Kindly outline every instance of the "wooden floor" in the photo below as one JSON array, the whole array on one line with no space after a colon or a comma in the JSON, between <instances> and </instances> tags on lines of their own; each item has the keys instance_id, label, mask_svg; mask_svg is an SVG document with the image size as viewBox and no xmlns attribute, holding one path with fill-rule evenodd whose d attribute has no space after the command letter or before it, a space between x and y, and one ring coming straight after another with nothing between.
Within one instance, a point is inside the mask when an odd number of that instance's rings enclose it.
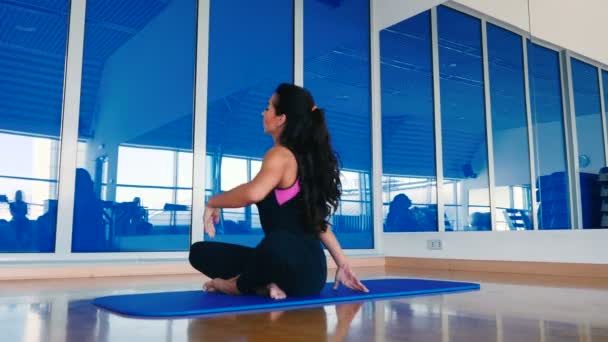
<instances>
[{"instance_id":1,"label":"wooden floor","mask_svg":"<svg viewBox=\"0 0 608 342\"><path fill-rule=\"evenodd\" d=\"M190 276L119 278L39 281L5 281L0 283L0 341L129 341L332 341L336 340L367 341L608 341L608 280L519 276L515 275L410 271L402 269L381 268L357 269L362 277L406 276L420 278L475 281L482 283L482 291L444 295L427 296L341 305L291 311L235 315L207 318L173 319L137 319L121 317L96 308L89 303L92 297L111 294L200 289L202 277Z\"/></svg>"}]
</instances>

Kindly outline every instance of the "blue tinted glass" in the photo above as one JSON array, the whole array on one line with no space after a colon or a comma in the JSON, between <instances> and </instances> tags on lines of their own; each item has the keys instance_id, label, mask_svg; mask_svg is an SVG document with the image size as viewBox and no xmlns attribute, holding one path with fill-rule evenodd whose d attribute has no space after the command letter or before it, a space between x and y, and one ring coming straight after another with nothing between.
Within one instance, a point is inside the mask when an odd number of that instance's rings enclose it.
<instances>
[{"instance_id":1,"label":"blue tinted glass","mask_svg":"<svg viewBox=\"0 0 608 342\"><path fill-rule=\"evenodd\" d=\"M602 71L602 79L604 102L605 118L608 118L608 72L603 70Z\"/></svg>"},{"instance_id":2,"label":"blue tinted glass","mask_svg":"<svg viewBox=\"0 0 608 342\"><path fill-rule=\"evenodd\" d=\"M604 120L608 120L608 71L606 71L602 70L602 81L603 89L604 107L604 111L603 116L604 114Z\"/></svg>"},{"instance_id":3,"label":"blue tinted glass","mask_svg":"<svg viewBox=\"0 0 608 342\"><path fill-rule=\"evenodd\" d=\"M605 160L601 110L601 102L599 86L598 68L573 58L571 62L576 120L577 139L578 143L580 188L582 211L583 228L596 228L600 226L600 194L598 184L598 176L600 169L605 166Z\"/></svg>"},{"instance_id":4,"label":"blue tinted glass","mask_svg":"<svg viewBox=\"0 0 608 342\"><path fill-rule=\"evenodd\" d=\"M442 128L443 162L444 180L442 194L445 205L445 231L464 230L491 230L490 218L487 153L481 42L481 25L480 20L440 5L438 9L438 22Z\"/></svg>"},{"instance_id":5,"label":"blue tinted glass","mask_svg":"<svg viewBox=\"0 0 608 342\"><path fill-rule=\"evenodd\" d=\"M530 185L530 173L529 150L525 96L523 54L522 37L516 34L488 23L487 29L488 39L488 55L492 114L495 184L494 194L496 209L496 230L528 230L533 229L532 218L532 207Z\"/></svg>"},{"instance_id":6,"label":"blue tinted glass","mask_svg":"<svg viewBox=\"0 0 608 342\"><path fill-rule=\"evenodd\" d=\"M540 203L538 215L538 221L539 229L566 229L570 228L569 213L569 203L568 180L564 136L564 129L561 84L559 56L557 52L532 43L528 41L529 84L534 136L534 156L536 173L537 199Z\"/></svg>"},{"instance_id":7,"label":"blue tinted glass","mask_svg":"<svg viewBox=\"0 0 608 342\"><path fill-rule=\"evenodd\" d=\"M63 0L0 1L0 155L3 161L0 165L0 252L53 252L55 248L59 154L59 140L61 125L69 1Z\"/></svg>"},{"instance_id":8,"label":"blue tinted glass","mask_svg":"<svg viewBox=\"0 0 608 342\"><path fill-rule=\"evenodd\" d=\"M430 11L427 11L380 31L381 84L382 98L383 197L385 221L384 232L405 231L437 231L436 183L432 61Z\"/></svg>"},{"instance_id":9,"label":"blue tinted glass","mask_svg":"<svg viewBox=\"0 0 608 342\"><path fill-rule=\"evenodd\" d=\"M605 123L608 119L608 72L603 70L602 71L602 83L603 87L604 109L604 114L603 112ZM601 196L604 197L607 193L602 189L606 187L607 183L605 177L606 169L602 169L602 175L600 179ZM604 217L607 217L607 215L602 215L602 218L599 227L605 228L608 227L608 223Z\"/></svg>"},{"instance_id":10,"label":"blue tinted glass","mask_svg":"<svg viewBox=\"0 0 608 342\"><path fill-rule=\"evenodd\" d=\"M339 153L343 166L342 178L343 192L340 207L333 219L333 230L344 248L373 248L372 210L371 203L371 177L370 83L369 6L369 0L357 0L334 3L312 0L304 0L304 86L311 91L319 107L325 110L334 149Z\"/></svg>"},{"instance_id":11,"label":"blue tinted glass","mask_svg":"<svg viewBox=\"0 0 608 342\"><path fill-rule=\"evenodd\" d=\"M207 124L207 153L211 159L206 172L212 176L206 190L207 197L222 190L228 190L251 179L251 167L261 160L264 154L272 145L272 138L264 134L261 114L279 83L293 81L293 1L257 0L254 7L251 2L242 0L211 1L210 14L208 99ZM216 228L216 241L255 246L263 236L255 207L236 209L225 209L220 223Z\"/></svg>"},{"instance_id":12,"label":"blue tinted glass","mask_svg":"<svg viewBox=\"0 0 608 342\"><path fill-rule=\"evenodd\" d=\"M139 1L137 6L126 6L120 1L88 0L87 4L83 72L79 127L80 148L76 173L72 251L78 252L121 251L167 251L188 250L190 243L190 219L192 176L192 134L197 0Z\"/></svg>"}]
</instances>

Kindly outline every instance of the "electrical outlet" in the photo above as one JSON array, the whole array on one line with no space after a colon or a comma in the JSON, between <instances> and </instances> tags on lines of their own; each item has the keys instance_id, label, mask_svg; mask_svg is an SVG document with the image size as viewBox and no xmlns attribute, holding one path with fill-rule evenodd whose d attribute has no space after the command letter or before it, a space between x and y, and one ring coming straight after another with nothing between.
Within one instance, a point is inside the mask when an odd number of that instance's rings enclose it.
<instances>
[{"instance_id":1,"label":"electrical outlet","mask_svg":"<svg viewBox=\"0 0 608 342\"><path fill-rule=\"evenodd\" d=\"M442 240L438 239L434 239L432 240L427 240L427 249L432 250L442 250L443 244L442 245Z\"/></svg>"}]
</instances>

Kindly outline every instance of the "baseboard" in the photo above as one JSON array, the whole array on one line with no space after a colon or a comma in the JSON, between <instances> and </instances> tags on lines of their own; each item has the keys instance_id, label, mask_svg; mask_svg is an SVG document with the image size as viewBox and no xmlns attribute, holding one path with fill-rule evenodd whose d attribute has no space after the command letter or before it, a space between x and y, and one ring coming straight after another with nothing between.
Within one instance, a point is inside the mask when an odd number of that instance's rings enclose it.
<instances>
[{"instance_id":1,"label":"baseboard","mask_svg":"<svg viewBox=\"0 0 608 342\"><path fill-rule=\"evenodd\" d=\"M472 260L444 259L397 257L386 257L386 267L396 267L418 269L475 272L505 273L524 274L559 276L583 277L594 278L608 278L608 264L586 264L574 263L540 262L503 261L481 260Z\"/></svg>"},{"instance_id":2,"label":"baseboard","mask_svg":"<svg viewBox=\"0 0 608 342\"><path fill-rule=\"evenodd\" d=\"M113 265L105 262L105 264L85 265L42 265L10 267L4 267L0 269L0 280L23 280L46 279L83 278L108 277L133 276L170 275L197 274L196 270L186 263L163 263L147 264L125 265Z\"/></svg>"},{"instance_id":3,"label":"baseboard","mask_svg":"<svg viewBox=\"0 0 608 342\"><path fill-rule=\"evenodd\" d=\"M24 265L5 267L0 268L0 281L5 280L24 280L47 279L82 278L107 277L136 276L150 276L198 274L198 271L191 267L187 261L181 262L153 262L133 264L113 264L108 262L93 264L85 264L71 265L67 264L57 265ZM349 258L352 267L385 267L385 260L382 256L372 258ZM330 269L336 267L334 262L329 257L327 263Z\"/></svg>"},{"instance_id":4,"label":"baseboard","mask_svg":"<svg viewBox=\"0 0 608 342\"><path fill-rule=\"evenodd\" d=\"M351 267L397 267L414 269L477 272L504 273L601 278L608 278L608 264L590 264L568 263L502 261L480 260L460 260L421 258L393 257L371 257L369 258L350 258ZM52 279L135 276L179 275L196 274L199 273L186 262L163 262L131 264L114 264L108 263L69 265L23 265L0 268L0 280ZM328 258L328 268L332 269L336 267L334 261Z\"/></svg>"},{"instance_id":5,"label":"baseboard","mask_svg":"<svg viewBox=\"0 0 608 342\"><path fill-rule=\"evenodd\" d=\"M385 257L369 257L367 258L363 257L359 258L351 257L349 259L349 263L351 267L385 267ZM327 264L329 269L335 269L336 265L332 259L328 257Z\"/></svg>"}]
</instances>

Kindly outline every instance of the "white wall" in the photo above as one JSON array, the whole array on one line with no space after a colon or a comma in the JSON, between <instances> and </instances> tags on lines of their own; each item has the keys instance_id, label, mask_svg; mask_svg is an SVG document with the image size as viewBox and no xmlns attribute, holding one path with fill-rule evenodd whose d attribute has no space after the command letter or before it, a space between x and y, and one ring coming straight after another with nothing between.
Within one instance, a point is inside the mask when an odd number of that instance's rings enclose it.
<instances>
[{"instance_id":1,"label":"white wall","mask_svg":"<svg viewBox=\"0 0 608 342\"><path fill-rule=\"evenodd\" d=\"M440 4L446 2L446 0L373 0L374 16L374 28L376 33L383 29L391 26L405 19L413 16Z\"/></svg>"},{"instance_id":2,"label":"white wall","mask_svg":"<svg viewBox=\"0 0 608 342\"><path fill-rule=\"evenodd\" d=\"M535 37L575 52L608 65L608 44L606 44L606 30L605 18L608 11L608 1L602 0L504 0L455 0L455 2L514 26L531 33ZM528 15L528 1L529 1L530 15Z\"/></svg>"},{"instance_id":3,"label":"white wall","mask_svg":"<svg viewBox=\"0 0 608 342\"><path fill-rule=\"evenodd\" d=\"M506 1L498 0L454 0L453 2L463 5L469 8L491 17L507 23L525 31L529 31L528 1L539 1L537 0L510 0Z\"/></svg>"},{"instance_id":4,"label":"white wall","mask_svg":"<svg viewBox=\"0 0 608 342\"><path fill-rule=\"evenodd\" d=\"M608 230L573 230L553 231L517 231L495 232L455 232L433 233L383 233L384 251L387 256L425 258L480 260L522 261L580 263L590 263L603 264L608 263L608 250L606 246L608 239ZM443 243L443 250L427 250L427 239L441 239Z\"/></svg>"}]
</instances>

